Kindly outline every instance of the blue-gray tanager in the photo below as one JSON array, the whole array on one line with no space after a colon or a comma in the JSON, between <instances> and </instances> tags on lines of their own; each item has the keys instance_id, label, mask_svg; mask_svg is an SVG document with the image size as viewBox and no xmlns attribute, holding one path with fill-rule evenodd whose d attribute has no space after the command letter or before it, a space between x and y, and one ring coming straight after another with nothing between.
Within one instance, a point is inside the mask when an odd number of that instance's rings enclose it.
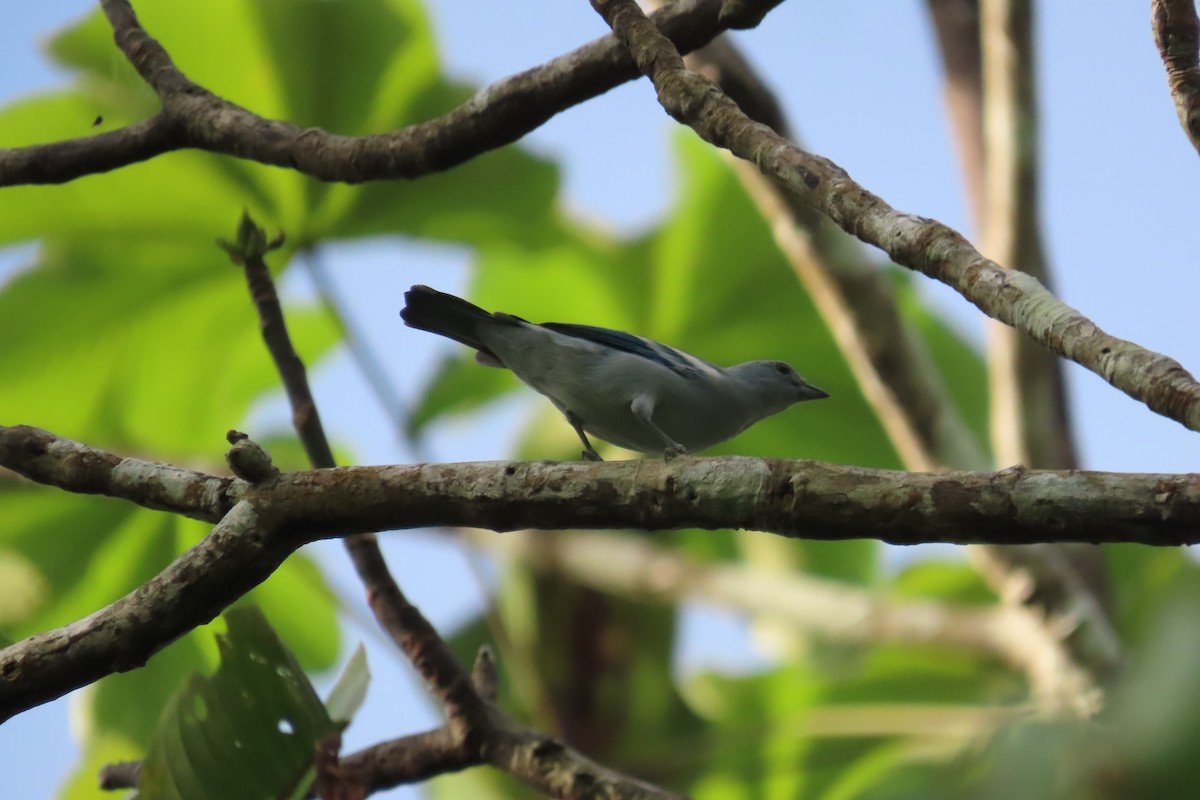
<instances>
[{"instance_id":1,"label":"blue-gray tanager","mask_svg":"<svg viewBox=\"0 0 1200 800\"><path fill-rule=\"evenodd\" d=\"M460 298L418 284L406 292L401 317L408 326L438 334L474 348L479 364L510 369L518 378L551 401L563 413L584 445L583 458L602 460L587 438L588 433L624 448L644 452L663 452L668 458L705 449L734 436L751 425L799 402L827 397L828 393L804 381L789 364L779 361L751 361L724 368L658 342L621 331L586 325L555 323L535 324L509 314L488 312Z\"/></svg>"}]
</instances>

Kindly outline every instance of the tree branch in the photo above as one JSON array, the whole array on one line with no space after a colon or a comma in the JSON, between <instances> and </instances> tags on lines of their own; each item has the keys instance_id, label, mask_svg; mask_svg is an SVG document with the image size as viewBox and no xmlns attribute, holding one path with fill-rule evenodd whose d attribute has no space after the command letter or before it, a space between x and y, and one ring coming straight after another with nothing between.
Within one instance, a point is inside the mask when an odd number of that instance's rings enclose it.
<instances>
[{"instance_id":1,"label":"tree branch","mask_svg":"<svg viewBox=\"0 0 1200 800\"><path fill-rule=\"evenodd\" d=\"M981 469L989 463L958 411L922 341L899 315L892 283L854 247L845 232L820 223L820 216L797 196L763 175L754 165L725 152L748 193L770 225L774 238L826 321L868 401L908 470ZM1100 553L1085 545L1045 545L1035 548L985 546L972 549L973 558L1004 598L1027 609L1000 628L1010 646L1008 660L1024 669L1042 709L1052 713L1062 709L1091 714L1099 704L1090 674L1108 675L1121 652L1102 602L1107 584ZM946 67L948 94L961 157L976 211L983 207L982 85L977 8L971 0L930 1ZM730 42L723 37L685 57L685 64L716 81L746 114L795 142L784 115L771 92ZM1020 357L1005 363L1033 364L1032 376L1049 375L1050 383L1034 381L1043 390L1057 385L1059 360L1010 328L994 322ZM1071 453L1069 434L1045 433L1034 446L1038 453ZM1071 467L1075 464L1033 461L1030 466ZM1030 164L1023 160L1013 174L1025 176ZM1100 588L1096 592L1079 576L1082 571ZM1051 415L1065 431L1065 414ZM1025 463L1023 459L1006 456L1002 463ZM1069 619L1071 636L1061 635ZM1031 180L1018 185L1032 191ZM1022 224L1036 218L1022 214Z\"/></svg>"},{"instance_id":2,"label":"tree branch","mask_svg":"<svg viewBox=\"0 0 1200 800\"><path fill-rule=\"evenodd\" d=\"M143 161L173 150L195 148L295 170L326 181L354 183L372 180L409 179L446 170L517 140L562 111L639 76L625 49L611 36L605 36L535 68L513 75L480 90L468 101L440 117L385 134L351 137L263 118L194 84L174 65L165 49L141 27L127 0L101 0L118 46L159 97L163 107L157 115L119 130L75 140L0 150L0 186L57 183ZM752 27L781 0L746 0L737 4L719 0L683 0L654 15L664 30L685 53L702 45L727 28Z\"/></svg>"},{"instance_id":3,"label":"tree branch","mask_svg":"<svg viewBox=\"0 0 1200 800\"><path fill-rule=\"evenodd\" d=\"M21 465L13 471L33 481L79 494L94 494L124 499L150 509L166 511L210 523L219 522L242 497L246 484L242 481L136 458L126 458L28 426L0 427L0 465Z\"/></svg>"},{"instance_id":4,"label":"tree branch","mask_svg":"<svg viewBox=\"0 0 1200 800\"><path fill-rule=\"evenodd\" d=\"M737 457L629 460L592 464L580 462L490 462L343 467L286 473L260 485L193 472L173 504L154 485L158 474L174 480L187 471L148 461L121 458L28 426L0 426L0 464L30 479L80 493L98 493L117 476L103 477L102 472L143 472L142 494L125 488L120 497L149 508L182 512L207 522L221 522L227 497L201 491L205 485L230 480L227 495L270 511L270 522L298 545L367 531L462 525L497 531L570 528L659 530L689 528L757 530L790 537L820 540L871 538L902 545L936 542L955 544L1034 544L1050 542L1135 543L1157 546L1200 544L1200 475L1009 469L993 472L910 473L812 461ZM96 472L76 475L65 468L82 453L94 462ZM52 443L43 453L28 453L27 442Z\"/></svg>"},{"instance_id":5,"label":"tree branch","mask_svg":"<svg viewBox=\"0 0 1200 800\"><path fill-rule=\"evenodd\" d=\"M925 0L936 36L942 63L944 80L943 91L945 105L951 124L952 137L966 189L966 200L978 231L984 215L984 153L982 107L983 84L980 33L981 28L979 0Z\"/></svg>"},{"instance_id":6,"label":"tree branch","mask_svg":"<svg viewBox=\"0 0 1200 800\"><path fill-rule=\"evenodd\" d=\"M1020 544L1053 541L1130 542L1166 546L1200 543L1200 480L1196 476L1012 470L990 473L908 473L799 461L728 457L600 463L509 462L338 468L289 473L255 486L233 480L228 495L242 499L223 517L224 497L200 488L216 478L196 473L175 497L196 518L219 522L214 531L145 585L84 620L21 641L0 652L0 721L116 671L134 668L171 641L212 618L267 577L290 552L311 541L377 530L440 526L469 526L501 531L523 528L751 529L810 539L835 540L873 536L898 545L925 542ZM0 464L34 480L49 477L64 490L93 493L118 479L111 473L136 471L144 475L141 494L125 488L123 498L154 508L170 507L154 484L157 475L176 480L182 471L163 465L115 457L85 445L60 441L40 449L27 444L58 438L34 428L0 426ZM72 472L65 467L84 453L92 470Z\"/></svg>"},{"instance_id":7,"label":"tree branch","mask_svg":"<svg viewBox=\"0 0 1200 800\"><path fill-rule=\"evenodd\" d=\"M496 712L472 733L472 743L465 743L449 726L393 739L349 755L340 760L341 771L370 794L404 784L421 782L436 776L488 763L516 776L552 796L574 800L585 797L606 798L613 800L682 800L681 796L615 772L598 764L552 738L537 733ZM123 762L106 766L100 773L101 788L110 790L136 787L141 762ZM474 687L490 704L494 699L494 665L486 648L481 648L473 675ZM310 787L308 797L316 796Z\"/></svg>"},{"instance_id":8,"label":"tree branch","mask_svg":"<svg viewBox=\"0 0 1200 800\"><path fill-rule=\"evenodd\" d=\"M1193 0L1152 0L1151 5L1154 38L1166 70L1170 90L1181 125L1194 147L1200 152L1200 67L1197 62L1200 51L1200 24Z\"/></svg>"}]
</instances>

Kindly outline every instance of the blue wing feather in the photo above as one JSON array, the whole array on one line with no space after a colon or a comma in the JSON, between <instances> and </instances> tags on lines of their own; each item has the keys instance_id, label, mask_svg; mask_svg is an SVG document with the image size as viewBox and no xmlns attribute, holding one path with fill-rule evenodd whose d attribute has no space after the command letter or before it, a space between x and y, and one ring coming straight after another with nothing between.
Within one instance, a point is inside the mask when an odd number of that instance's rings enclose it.
<instances>
[{"instance_id":1,"label":"blue wing feather","mask_svg":"<svg viewBox=\"0 0 1200 800\"><path fill-rule=\"evenodd\" d=\"M721 369L708 362L655 341L622 331L595 326L565 323L541 323L543 327L559 333L590 341L644 358L667 368L686 378L704 372L706 368L719 371Z\"/></svg>"}]
</instances>

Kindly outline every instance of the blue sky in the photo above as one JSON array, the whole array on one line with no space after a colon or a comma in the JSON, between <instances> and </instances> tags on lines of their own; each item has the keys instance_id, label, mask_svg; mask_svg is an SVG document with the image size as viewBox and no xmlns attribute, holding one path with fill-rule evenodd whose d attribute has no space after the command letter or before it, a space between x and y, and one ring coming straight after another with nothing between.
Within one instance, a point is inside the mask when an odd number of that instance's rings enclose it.
<instances>
[{"instance_id":1,"label":"blue sky","mask_svg":"<svg viewBox=\"0 0 1200 800\"><path fill-rule=\"evenodd\" d=\"M1200 368L1200 340L1190 328L1200 287L1195 243L1200 210L1200 160L1179 128L1150 32L1148 4L1112 3L1102 13L1082 14L1070 3L1043 3L1038 8L1042 140L1044 232L1058 295L1111 333L1173 356L1189 368ZM935 51L921 1L836 3L786 2L758 29L735 37L778 91L805 146L832 159L898 209L938 219L971 235L941 103ZM643 80L558 116L528 139L531 146L562 163L567 201L576 212L624 231L650 225L672 200L669 142L675 124L665 116ZM396 315L403 289L420 281L453 292L465 285L469 256L460 250L387 242L327 249L321 256L403 398L412 399L434 358L454 345L402 328ZM544 61L607 30L585 0L531 0L521 5L448 0L431 5L449 71L462 78L485 83ZM1096 469L1181 472L1197 469L1194 434L1146 409L1080 368L1071 366L1072 412L1085 466ZM412 533L385 536L386 551L403 587L440 628L446 629L478 609L484 592L458 548ZM401 446L349 359L342 355L314 372L315 387L327 427L336 439L350 443L364 463L403 462L416 457ZM48 796L72 760L66 700L24 714L0 728L0 760L14 797ZM83 0L15 4L0 31L0 102L61 82L36 50L48 32L93 8ZM366 709L347 736L350 749L416 729L435 720L403 665L371 632L353 629L347 638L368 640L374 677ZM513 431L536 401L528 397L507 400L485 420L440 425L420 456L431 461L503 458ZM744 665L755 660L741 624L720 612L698 611L687 615L680 659L685 668ZM970 335L980 338L982 315L953 292L922 279L930 296ZM347 598L360 596L337 544L315 546ZM266 401L249 426L286 417L281 400ZM299 271L285 288L296 295L311 291ZM404 359L391 357L403 340Z\"/></svg>"}]
</instances>

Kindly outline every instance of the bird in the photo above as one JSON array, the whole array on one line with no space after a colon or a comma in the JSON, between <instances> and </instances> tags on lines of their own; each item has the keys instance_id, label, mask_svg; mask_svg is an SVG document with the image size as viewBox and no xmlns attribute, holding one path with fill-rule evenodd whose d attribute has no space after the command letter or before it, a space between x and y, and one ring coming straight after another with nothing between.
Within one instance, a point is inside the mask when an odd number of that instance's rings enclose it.
<instances>
[{"instance_id":1,"label":"bird","mask_svg":"<svg viewBox=\"0 0 1200 800\"><path fill-rule=\"evenodd\" d=\"M417 284L404 294L405 304L399 315L407 326L449 338L474 349L476 361L482 365L509 369L524 383L547 398L565 417L584 446L581 456L590 461L603 461L587 434L627 449L645 453L661 453L668 459L701 451L731 438L759 421L800 402L826 398L828 393L804 380L787 362L768 360L749 361L724 368L670 346L628 332L589 325L551 322L538 324L504 312L491 313L459 297Z\"/></svg>"}]
</instances>

